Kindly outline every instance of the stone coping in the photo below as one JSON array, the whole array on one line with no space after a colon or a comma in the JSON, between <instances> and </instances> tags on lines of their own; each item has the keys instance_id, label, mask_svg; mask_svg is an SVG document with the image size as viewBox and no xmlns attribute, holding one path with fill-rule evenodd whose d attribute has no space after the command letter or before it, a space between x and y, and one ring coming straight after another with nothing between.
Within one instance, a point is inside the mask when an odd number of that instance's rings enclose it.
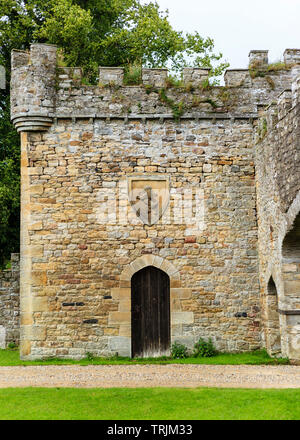
<instances>
[{"instance_id":1,"label":"stone coping","mask_svg":"<svg viewBox=\"0 0 300 440\"><path fill-rule=\"evenodd\" d=\"M123 119L127 120L142 119L174 119L173 114L156 114L150 113L148 114L135 114L125 115L103 114L72 114L74 115L67 114L63 114L53 115L53 119L91 119L89 118L98 119ZM218 113L196 113L190 114L181 115L180 119L225 119L229 120L236 119L255 119L259 118L257 113L234 114ZM39 118L43 118L43 116L39 115L19 113L14 115L11 119L13 121L18 118L25 117L31 118L35 117Z\"/></svg>"}]
</instances>

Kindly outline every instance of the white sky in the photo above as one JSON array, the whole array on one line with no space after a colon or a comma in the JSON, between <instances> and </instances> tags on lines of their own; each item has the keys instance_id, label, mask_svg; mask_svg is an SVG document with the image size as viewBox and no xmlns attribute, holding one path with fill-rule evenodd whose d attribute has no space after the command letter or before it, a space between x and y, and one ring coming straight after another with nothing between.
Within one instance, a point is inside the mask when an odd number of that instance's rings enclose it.
<instances>
[{"instance_id":1,"label":"white sky","mask_svg":"<svg viewBox=\"0 0 300 440\"><path fill-rule=\"evenodd\" d=\"M300 48L300 0L177 0L156 0L162 10L169 9L169 16L172 26L177 30L182 30L186 32L192 32L196 30L204 37L208 36L214 39L216 51L222 51L224 59L230 63L230 68L246 68L248 64L248 54L251 49L269 50L269 62L278 61L286 48ZM143 0L143 4L148 2Z\"/></svg>"}]
</instances>

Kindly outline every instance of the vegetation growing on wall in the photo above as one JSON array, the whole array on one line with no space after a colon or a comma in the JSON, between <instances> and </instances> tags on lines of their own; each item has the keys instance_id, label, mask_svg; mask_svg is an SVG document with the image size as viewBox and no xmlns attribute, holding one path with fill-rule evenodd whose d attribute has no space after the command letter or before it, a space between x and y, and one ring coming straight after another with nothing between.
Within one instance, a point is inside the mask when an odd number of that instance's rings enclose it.
<instances>
[{"instance_id":1,"label":"vegetation growing on wall","mask_svg":"<svg viewBox=\"0 0 300 440\"><path fill-rule=\"evenodd\" d=\"M124 85L138 85L142 83L142 69L141 65L133 64L134 65L130 64L126 67L124 74Z\"/></svg>"},{"instance_id":2,"label":"vegetation growing on wall","mask_svg":"<svg viewBox=\"0 0 300 440\"><path fill-rule=\"evenodd\" d=\"M176 102L172 99L168 97L164 88L163 88L159 90L159 96L162 102L164 103L171 108L175 121L179 121L180 117L183 115L184 111L184 105L183 101Z\"/></svg>"},{"instance_id":3,"label":"vegetation growing on wall","mask_svg":"<svg viewBox=\"0 0 300 440\"><path fill-rule=\"evenodd\" d=\"M267 75L275 72L279 72L283 70L290 70L292 66L291 65L287 65L283 62L279 61L274 63L268 64L267 66L261 65L261 64L258 60L254 60L249 66L249 73L252 79L256 78L257 77L262 77L271 78Z\"/></svg>"}]
</instances>

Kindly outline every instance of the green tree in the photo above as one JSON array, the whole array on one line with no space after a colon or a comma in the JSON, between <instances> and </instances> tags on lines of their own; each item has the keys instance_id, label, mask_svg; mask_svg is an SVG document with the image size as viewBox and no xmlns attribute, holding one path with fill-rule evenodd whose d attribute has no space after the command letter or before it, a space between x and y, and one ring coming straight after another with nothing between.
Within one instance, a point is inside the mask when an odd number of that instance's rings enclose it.
<instances>
[{"instance_id":1,"label":"green tree","mask_svg":"<svg viewBox=\"0 0 300 440\"><path fill-rule=\"evenodd\" d=\"M172 70L178 70L187 65L210 67L214 67L213 74L219 74L227 67L226 63L214 63L221 60L222 54L214 54L214 41L210 38L202 38L198 32L190 33L184 33L173 29L168 20L168 11L161 11L157 3L153 1L143 5L138 0L0 0L0 61L9 66L10 53L12 49L28 49L30 42L45 42L57 44L64 52L66 64L73 66L77 65L86 66L88 70L93 71L100 65L116 66L139 63L149 67L164 67L168 65Z\"/></svg>"},{"instance_id":2,"label":"green tree","mask_svg":"<svg viewBox=\"0 0 300 440\"><path fill-rule=\"evenodd\" d=\"M82 66L89 80L95 82L99 65L114 66L143 65L149 67L168 67L177 72L187 65L208 67L212 67L212 76L220 75L228 65L221 61L222 55L214 53L214 41L209 38L203 39L199 33L185 33L174 30L168 21L168 11L162 12L157 3L153 1L142 5L139 0L0 0L0 64L5 65L7 76L7 89L0 92L0 201L2 211L0 215L0 267L9 257L11 253L19 250L19 137L10 121L9 112L10 56L12 49L27 50L32 42L44 42L57 44L61 49L66 64L70 66Z\"/></svg>"},{"instance_id":3,"label":"green tree","mask_svg":"<svg viewBox=\"0 0 300 440\"><path fill-rule=\"evenodd\" d=\"M128 64L137 64L149 67L164 67L168 66L173 70L178 71L188 65L207 67L212 68L212 76L220 75L228 65L224 63L215 64L221 59L223 54L214 54L214 41L210 38L203 39L198 32L192 33L184 33L173 29L168 20L168 11L162 12L156 2L151 2L142 6L138 0L87 1L57 0L50 10L45 15L45 19L41 27L34 32L34 37L38 40L44 40L58 45L63 49L66 63L71 66L82 65L91 77L95 76L99 65L112 66L128 66Z\"/></svg>"},{"instance_id":4,"label":"green tree","mask_svg":"<svg viewBox=\"0 0 300 440\"><path fill-rule=\"evenodd\" d=\"M10 252L18 252L19 248L19 234L20 204L19 190L20 184L19 173L20 151L20 145L19 136L10 121L9 95L0 97L0 204L1 208L0 213L0 268L10 257Z\"/></svg>"}]
</instances>

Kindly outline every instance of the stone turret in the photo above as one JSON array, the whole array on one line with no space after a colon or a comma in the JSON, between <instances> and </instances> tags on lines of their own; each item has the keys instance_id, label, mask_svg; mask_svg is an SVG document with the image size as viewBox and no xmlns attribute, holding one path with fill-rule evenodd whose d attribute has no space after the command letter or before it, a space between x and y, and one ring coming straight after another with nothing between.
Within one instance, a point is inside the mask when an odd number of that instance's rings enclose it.
<instances>
[{"instance_id":1,"label":"stone turret","mask_svg":"<svg viewBox=\"0 0 300 440\"><path fill-rule=\"evenodd\" d=\"M31 44L30 53L22 51L13 50L12 55L11 97L11 118L18 131L41 131L46 130L51 125L54 113L56 88L56 46L43 44Z\"/></svg>"}]
</instances>

